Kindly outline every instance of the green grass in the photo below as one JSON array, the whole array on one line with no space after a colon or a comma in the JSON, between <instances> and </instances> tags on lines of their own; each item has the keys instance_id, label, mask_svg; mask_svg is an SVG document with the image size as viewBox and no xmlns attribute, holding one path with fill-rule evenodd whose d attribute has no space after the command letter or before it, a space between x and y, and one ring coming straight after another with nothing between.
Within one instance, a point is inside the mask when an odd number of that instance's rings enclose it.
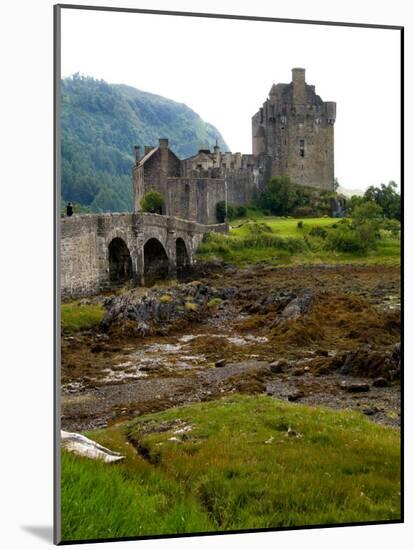
<instances>
[{"instance_id":1,"label":"green grass","mask_svg":"<svg viewBox=\"0 0 414 550\"><path fill-rule=\"evenodd\" d=\"M398 430L374 424L358 412L343 412L282 402L266 396L258 397L235 395L216 401L186 406L140 417L130 423L87 434L104 444L127 455L126 462L114 465L106 465L64 454L62 466L62 524L64 540L207 531L390 520L400 518L400 455ZM192 426L189 432L175 433L182 426ZM296 436L287 435L289 428L295 432Z\"/></svg>"},{"instance_id":2,"label":"green grass","mask_svg":"<svg viewBox=\"0 0 414 550\"><path fill-rule=\"evenodd\" d=\"M323 239L309 235L310 230L315 227L328 228L340 221L330 218L305 218L301 220L294 218L258 217L253 220L244 218L232 222L232 228L229 234L213 234L209 235L207 242L203 242L196 253L201 260L221 259L228 263L241 266L263 262L272 265L292 265L325 263L338 264L344 263L348 264L393 265L398 266L400 262L400 239L391 236L390 232L382 232L382 238L379 242L377 248L366 253L348 253L325 250ZM252 230L257 223L262 229L261 234L252 237ZM303 221L303 228L298 228L298 221Z\"/></svg>"},{"instance_id":3,"label":"green grass","mask_svg":"<svg viewBox=\"0 0 414 550\"><path fill-rule=\"evenodd\" d=\"M306 218L302 219L292 218L283 218L266 216L266 217L253 218L255 223L262 223L267 225L271 228L272 232L283 237L294 237L298 238L302 237L305 231L315 226L319 226L323 227L330 226L339 220L331 218ZM238 236L245 236L248 232L247 226L251 224L250 220L240 219L230 223L234 228L231 234ZM303 221L303 229L298 229L298 222ZM235 227L240 225L242 227Z\"/></svg>"},{"instance_id":4,"label":"green grass","mask_svg":"<svg viewBox=\"0 0 414 550\"><path fill-rule=\"evenodd\" d=\"M75 301L76 302L64 303L61 306L61 325L62 331L71 332L93 328L99 324L103 318L105 310L101 304L81 305Z\"/></svg>"}]
</instances>

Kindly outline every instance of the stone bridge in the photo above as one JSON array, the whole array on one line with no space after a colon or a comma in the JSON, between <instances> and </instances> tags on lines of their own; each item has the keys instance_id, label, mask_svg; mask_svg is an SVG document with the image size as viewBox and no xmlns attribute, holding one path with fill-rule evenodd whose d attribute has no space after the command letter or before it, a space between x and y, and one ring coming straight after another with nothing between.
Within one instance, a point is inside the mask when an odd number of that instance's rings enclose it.
<instances>
[{"instance_id":1,"label":"stone bridge","mask_svg":"<svg viewBox=\"0 0 414 550\"><path fill-rule=\"evenodd\" d=\"M119 285L131 279L135 286L147 284L157 278L174 277L194 262L195 251L200 244L203 236L208 231L226 232L227 228L226 224L206 225L173 217L143 213L119 213L115 214L93 214L79 215L62 219L60 229L60 262L61 298L85 296Z\"/></svg>"}]
</instances>

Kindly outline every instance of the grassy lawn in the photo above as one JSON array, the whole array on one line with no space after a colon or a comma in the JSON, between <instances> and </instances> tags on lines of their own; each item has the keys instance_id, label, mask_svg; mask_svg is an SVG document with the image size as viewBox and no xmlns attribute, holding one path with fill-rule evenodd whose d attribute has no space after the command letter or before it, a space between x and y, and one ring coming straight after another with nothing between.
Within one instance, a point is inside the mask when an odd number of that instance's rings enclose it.
<instances>
[{"instance_id":1,"label":"grassy lawn","mask_svg":"<svg viewBox=\"0 0 414 550\"><path fill-rule=\"evenodd\" d=\"M232 222L230 234L226 235L218 234L211 235L209 242L202 243L197 254L201 260L221 259L228 263L242 266L247 264L263 262L272 265L289 265L330 263L400 265L400 240L383 231L381 239L376 249L365 253L338 252L324 249L324 243L322 239L309 234L313 228L328 228L340 221L332 218L305 218L301 220L295 218L258 217L253 219L240 219ZM255 240L252 236L251 230L254 224L262 225L263 234ZM303 227L297 227L302 220Z\"/></svg>"},{"instance_id":2,"label":"grassy lawn","mask_svg":"<svg viewBox=\"0 0 414 550\"><path fill-rule=\"evenodd\" d=\"M266 396L258 397L236 395L216 401L186 406L144 416L126 424L86 434L103 444L126 455L125 463L106 465L64 453L62 465L62 527L64 540L237 529L270 528L285 526L390 520L400 518L400 455L398 430L374 424L359 413L337 411L282 402Z\"/></svg>"},{"instance_id":3,"label":"grassy lawn","mask_svg":"<svg viewBox=\"0 0 414 550\"><path fill-rule=\"evenodd\" d=\"M61 304L61 325L62 331L71 332L93 328L99 324L103 318L104 314L104 308L100 304L80 305L78 301Z\"/></svg>"},{"instance_id":4,"label":"grassy lawn","mask_svg":"<svg viewBox=\"0 0 414 550\"><path fill-rule=\"evenodd\" d=\"M253 221L257 223L263 223L269 226L275 234L285 237L294 237L299 238L303 236L304 231L298 228L298 222L302 221L305 231L315 226L327 227L338 221L338 220L331 218L306 218L302 220L293 218L282 218L266 216L268 217L255 218ZM247 234L247 227L249 223L249 220L240 219L230 223L233 228L232 230L232 234L238 236L243 236Z\"/></svg>"}]
</instances>

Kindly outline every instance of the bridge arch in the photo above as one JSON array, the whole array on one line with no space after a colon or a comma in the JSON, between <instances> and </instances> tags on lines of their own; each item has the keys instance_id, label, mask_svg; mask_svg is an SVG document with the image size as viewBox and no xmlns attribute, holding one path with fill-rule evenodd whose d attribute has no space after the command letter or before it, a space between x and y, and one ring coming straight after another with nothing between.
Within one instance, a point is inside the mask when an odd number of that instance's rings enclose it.
<instances>
[{"instance_id":1,"label":"bridge arch","mask_svg":"<svg viewBox=\"0 0 414 550\"><path fill-rule=\"evenodd\" d=\"M146 284L152 284L155 280L167 278L169 271L169 259L166 251L162 243L157 238L153 237L147 240L144 245L144 278Z\"/></svg>"},{"instance_id":2,"label":"bridge arch","mask_svg":"<svg viewBox=\"0 0 414 550\"><path fill-rule=\"evenodd\" d=\"M124 239L119 237L115 237L108 244L109 275L110 282L117 283L125 282L133 278L133 274L132 260L130 251Z\"/></svg>"}]
</instances>

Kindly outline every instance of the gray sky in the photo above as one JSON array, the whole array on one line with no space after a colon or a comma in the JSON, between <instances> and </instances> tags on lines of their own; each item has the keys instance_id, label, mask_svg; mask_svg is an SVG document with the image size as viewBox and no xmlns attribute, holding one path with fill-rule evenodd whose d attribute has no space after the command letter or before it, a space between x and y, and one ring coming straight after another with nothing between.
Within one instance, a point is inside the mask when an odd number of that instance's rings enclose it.
<instances>
[{"instance_id":1,"label":"gray sky","mask_svg":"<svg viewBox=\"0 0 414 550\"><path fill-rule=\"evenodd\" d=\"M335 174L344 188L361 189L391 180L400 183L400 70L399 31L387 30L180 17L64 9L62 16L62 73L64 77L77 72L103 79L111 83L122 83L184 103L219 129L232 151L251 152L251 117L263 103L273 82L291 82L291 67L306 67L306 82L316 86L316 91L324 101L337 101L337 119L335 127Z\"/></svg>"}]
</instances>

